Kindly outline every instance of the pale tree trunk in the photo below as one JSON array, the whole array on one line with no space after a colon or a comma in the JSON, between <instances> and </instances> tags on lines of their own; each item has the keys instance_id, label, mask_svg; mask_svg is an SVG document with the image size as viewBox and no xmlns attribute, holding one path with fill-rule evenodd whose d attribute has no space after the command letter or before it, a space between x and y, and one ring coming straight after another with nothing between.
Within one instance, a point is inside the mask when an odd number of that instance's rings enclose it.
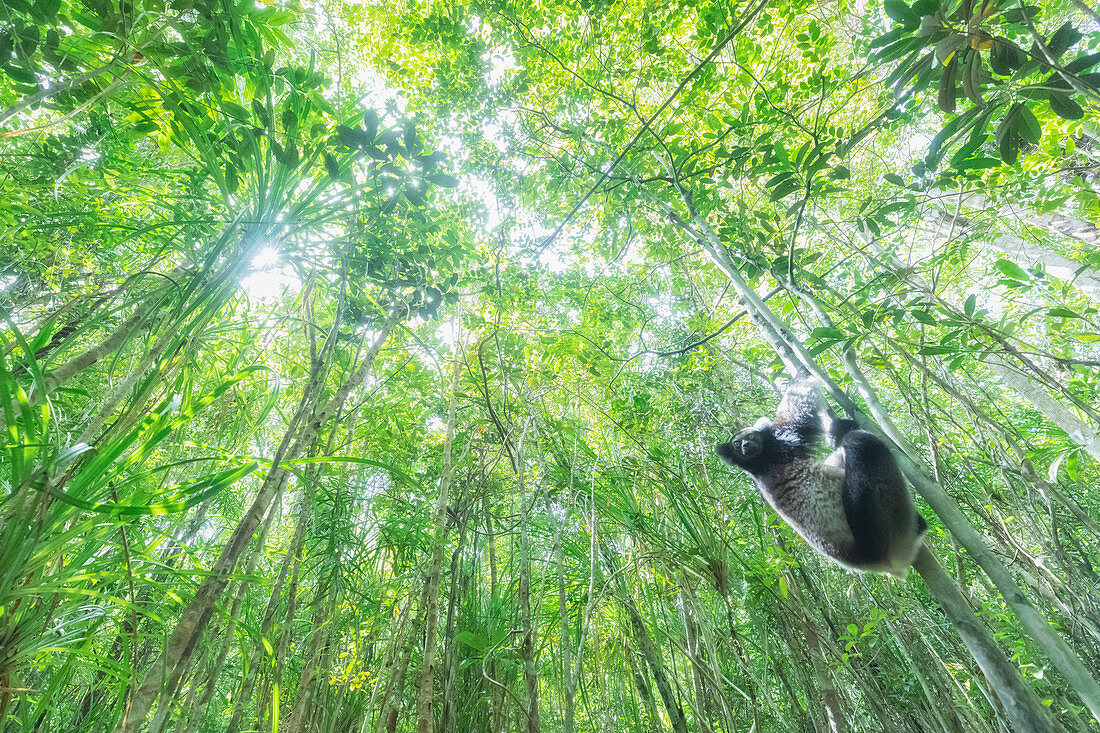
<instances>
[{"instance_id":1,"label":"pale tree trunk","mask_svg":"<svg viewBox=\"0 0 1100 733\"><path fill-rule=\"evenodd\" d=\"M806 637L807 651L810 661L815 685L822 698L830 730L834 733L846 733L847 725L838 693L828 668L824 662L822 648L818 635L816 626L808 614L802 613L802 626Z\"/></svg>"},{"instance_id":2,"label":"pale tree trunk","mask_svg":"<svg viewBox=\"0 0 1100 733\"><path fill-rule=\"evenodd\" d=\"M115 351L133 334L137 332L145 321L152 315L159 300L157 296L149 296L142 303L138 304L133 313L109 335L101 342L87 349L64 364L44 374L46 392L51 392L68 381L77 374Z\"/></svg>"},{"instance_id":3,"label":"pale tree trunk","mask_svg":"<svg viewBox=\"0 0 1100 733\"><path fill-rule=\"evenodd\" d=\"M369 733L373 714L377 707L379 692L385 690L382 700L382 706L384 707L396 669L401 651L410 647L410 640L406 634L406 630L412 610L413 593L407 592L399 613L397 622L391 630L392 637L385 657L376 677L370 698L363 711L363 719L360 729L360 733ZM380 710L379 719L383 716Z\"/></svg>"},{"instance_id":4,"label":"pale tree trunk","mask_svg":"<svg viewBox=\"0 0 1100 733\"><path fill-rule=\"evenodd\" d=\"M840 697L835 685L832 673L825 661L825 649L820 639L816 622L809 614L806 601L802 598L797 579L788 573L788 591L791 602L787 605L795 619L788 625L790 635L797 639L799 629L805 638L802 646L810 664L813 684L823 703L826 721L832 733L844 733L849 729Z\"/></svg>"},{"instance_id":5,"label":"pale tree trunk","mask_svg":"<svg viewBox=\"0 0 1100 733\"><path fill-rule=\"evenodd\" d=\"M331 628L327 622L337 599L337 583L329 576L324 585L317 588L316 597L316 604L310 636L310 644L305 656L305 664L301 673L295 701L285 725L280 728L288 733L299 733L306 728L307 717L311 712L317 672L321 667L322 653L327 644L328 635Z\"/></svg>"},{"instance_id":6,"label":"pale tree trunk","mask_svg":"<svg viewBox=\"0 0 1100 733\"><path fill-rule=\"evenodd\" d=\"M997 354L991 354L985 361L986 365L1006 384L1027 401L1049 420L1064 431L1073 442L1081 446L1093 458L1100 461L1100 436L1094 429L1063 405L1048 394L1040 385L1032 384L1027 376L1014 369L1004 358Z\"/></svg>"},{"instance_id":7,"label":"pale tree trunk","mask_svg":"<svg viewBox=\"0 0 1100 733\"><path fill-rule=\"evenodd\" d=\"M280 572L273 587L261 622L259 631L262 638L269 639L289 569L293 566L291 585L296 588L301 562L301 552L307 528L310 524L312 516L309 503L303 492L298 511L298 520L293 538L281 565ZM234 710L226 729L227 733L237 733L244 715L245 708L252 695L254 685L261 668L265 646L261 643L256 643L249 657L248 671L234 697ZM204 696L201 705L205 706L214 692L211 687Z\"/></svg>"},{"instance_id":8,"label":"pale tree trunk","mask_svg":"<svg viewBox=\"0 0 1100 733\"><path fill-rule=\"evenodd\" d=\"M695 700L695 717L700 733L712 733L710 718L712 707L707 683L704 677L708 671L705 659L706 655L700 640L700 632L694 614L694 610L685 599L682 603L682 618L684 625L686 651L690 667L693 691ZM682 579L682 583L686 584L686 579Z\"/></svg>"},{"instance_id":9,"label":"pale tree trunk","mask_svg":"<svg viewBox=\"0 0 1100 733\"><path fill-rule=\"evenodd\" d=\"M930 238L953 237L958 229L974 238L977 244L1002 252L1015 262L1026 267L1042 266L1047 273L1073 286L1094 301L1100 302L1100 274L1094 268L1066 257L1038 243L1030 241L1012 233L995 236L976 236L974 221L956 216L954 212L945 212L940 220L932 222L929 228L923 230ZM1007 211L1000 211L1002 218L1016 219L1061 235L1075 238L1100 248L1100 239L1094 226L1059 215L1037 215L1009 206ZM985 203L981 197L971 197L965 201L968 205L979 199Z\"/></svg>"},{"instance_id":10,"label":"pale tree trunk","mask_svg":"<svg viewBox=\"0 0 1100 733\"><path fill-rule=\"evenodd\" d=\"M928 548L923 547L914 565L958 631L968 649L981 668L992 690L1001 704L1013 731L1022 732L1033 731L1042 732L1055 730L1047 709L1043 707L1034 691L1024 683L1019 674L996 644L992 636L976 616L954 582L944 571Z\"/></svg>"},{"instance_id":11,"label":"pale tree trunk","mask_svg":"<svg viewBox=\"0 0 1100 733\"><path fill-rule=\"evenodd\" d=\"M1090 222L1084 221L1073 216L1057 212L1041 214L1010 203L994 204L980 194L965 194L960 202L965 206L991 213L1001 218L1017 221L1023 224L1042 228L1050 232L1082 242L1100 248L1100 228ZM951 212L944 215L951 218Z\"/></svg>"},{"instance_id":12,"label":"pale tree trunk","mask_svg":"<svg viewBox=\"0 0 1100 733\"><path fill-rule=\"evenodd\" d=\"M644 668L638 663L632 650L628 646L624 650L638 694L641 698L653 731L664 731L663 727L651 692L645 679Z\"/></svg>"},{"instance_id":13,"label":"pale tree trunk","mask_svg":"<svg viewBox=\"0 0 1100 733\"><path fill-rule=\"evenodd\" d=\"M1089 708L1095 718L1100 721L1100 687L1087 667L1025 596L1005 565L990 552L982 537L970 524L953 499L909 455L916 455L916 449L893 423L849 349L844 354L845 366L878 423L871 422L853 401L835 383L791 332L742 277L732 257L710 225L695 211L689 191L681 190L684 201L692 215L689 223L659 199L653 199L671 221L684 229L726 275L737 292L740 300L765 339L777 352L793 374L800 365L806 367L826 388L845 411L858 417L860 427L879 435L884 434L901 449L896 455L903 474L937 514L943 523L991 579L1030 635L1034 638Z\"/></svg>"},{"instance_id":14,"label":"pale tree trunk","mask_svg":"<svg viewBox=\"0 0 1100 733\"><path fill-rule=\"evenodd\" d=\"M523 441L522 436L517 449L520 511L520 560L518 586L518 598L522 629L521 654L523 660L526 689L525 730L529 733L540 733L538 674L535 661L535 626L532 616L530 590L531 584L530 574L532 565L530 533L530 516L533 500L528 501L526 482L525 460L523 456Z\"/></svg>"},{"instance_id":15,"label":"pale tree trunk","mask_svg":"<svg viewBox=\"0 0 1100 733\"><path fill-rule=\"evenodd\" d=\"M454 512L458 529L458 540L451 557L450 568L450 584L443 650L443 689L441 699L441 731L455 731L458 708L461 701L456 698L455 689L457 678L457 646L455 638L457 607L461 602L462 553L465 546L469 502L463 497L455 501Z\"/></svg>"},{"instance_id":16,"label":"pale tree trunk","mask_svg":"<svg viewBox=\"0 0 1100 733\"><path fill-rule=\"evenodd\" d=\"M667 675L658 649L651 638L643 618L627 587L620 578L618 584L618 592L614 594L621 606L627 613L631 630L638 652L648 665L672 726L674 733L687 733L687 725L682 707L673 690ZM607 561L612 574L617 574L617 565L608 549L604 546L602 553Z\"/></svg>"},{"instance_id":17,"label":"pale tree trunk","mask_svg":"<svg viewBox=\"0 0 1100 733\"><path fill-rule=\"evenodd\" d=\"M433 697L436 661L437 631L442 561L447 538L446 514L453 471L452 454L461 361L461 344L456 341L453 362L451 388L449 397L448 414L442 459L443 464L434 511L434 526L430 561L425 588L425 608L424 649L418 691L417 718L417 733L433 733L434 727Z\"/></svg>"},{"instance_id":18,"label":"pale tree trunk","mask_svg":"<svg viewBox=\"0 0 1100 733\"><path fill-rule=\"evenodd\" d=\"M483 507L486 536L486 547L489 563L490 585L490 601L495 601L499 596L494 526L488 496L483 496ZM503 711L505 690L504 685L500 683L500 670L495 654L488 673L495 684L491 684L491 733L500 733L504 720Z\"/></svg>"},{"instance_id":19,"label":"pale tree trunk","mask_svg":"<svg viewBox=\"0 0 1100 733\"><path fill-rule=\"evenodd\" d=\"M186 671L187 663L183 661L170 677L168 685L162 693L158 709L149 726L149 733L159 733L173 709L173 699L179 688L179 681ZM223 663L232 641L235 631L236 622L246 590L244 585L238 581L229 620L226 626L224 639L220 653L210 674L209 685L215 685ZM275 516L278 512L277 504L269 510L256 542L252 547L248 563L246 575L252 575L262 554L262 550Z\"/></svg>"},{"instance_id":20,"label":"pale tree trunk","mask_svg":"<svg viewBox=\"0 0 1100 733\"><path fill-rule=\"evenodd\" d=\"M407 635L403 650L393 674L387 684L379 709L379 715L374 733L394 733L398 722L401 701L408 669L413 650L421 641L427 603L424 589L420 592L421 602Z\"/></svg>"},{"instance_id":21,"label":"pale tree trunk","mask_svg":"<svg viewBox=\"0 0 1100 733\"><path fill-rule=\"evenodd\" d=\"M1044 271L1079 290L1094 302L1100 302L1100 274L1094 269L1065 257L1057 253L1010 234L986 241L985 244L1009 256L1013 261L1026 267L1042 266Z\"/></svg>"},{"instance_id":22,"label":"pale tree trunk","mask_svg":"<svg viewBox=\"0 0 1100 733\"><path fill-rule=\"evenodd\" d=\"M570 683L572 674L569 611L566 589L564 545L562 534L563 521L558 519L548 495L547 500L547 516L551 517L554 523L554 536L553 540L556 563L560 632L559 653L562 683L562 733L574 733L574 688Z\"/></svg>"},{"instance_id":23,"label":"pale tree trunk","mask_svg":"<svg viewBox=\"0 0 1100 733\"><path fill-rule=\"evenodd\" d=\"M565 668L564 694L570 705L567 709L570 724L575 725L573 708L575 695L584 666L584 650L588 637L592 619L610 584L602 582L602 575L598 548L599 544L596 491L596 477L594 474L589 493L589 515L588 519L589 535L589 574L585 606L578 620L579 627L576 644L563 658L571 658L572 662L571 666ZM563 639L568 648L568 618L562 618ZM565 588L559 587L559 593L563 592ZM596 461L600 460L600 454L597 454Z\"/></svg>"},{"instance_id":24,"label":"pale tree trunk","mask_svg":"<svg viewBox=\"0 0 1100 733\"><path fill-rule=\"evenodd\" d=\"M946 733L967 733L956 716L946 716L943 711L945 699L940 698L937 691L932 689L932 684L922 666L916 662L908 648L908 641L902 635L898 627L890 620L889 616L884 616L883 620L897 648L916 679L922 691L928 706L942 731Z\"/></svg>"},{"instance_id":25,"label":"pale tree trunk","mask_svg":"<svg viewBox=\"0 0 1100 733\"><path fill-rule=\"evenodd\" d=\"M362 381L366 363L372 364L395 323L391 317L364 358L364 366L356 374L357 381L348 380L320 412L315 409L322 386L325 361L330 356L340 319L335 321L327 339L323 355L314 367L312 375L273 459L271 468L253 502L233 533L211 571L181 615L161 654L150 669L125 710L116 728L116 733L138 733L144 726L147 715L164 690L164 685L177 670L185 667L203 633L232 573L254 532L273 501L282 491L290 475L282 461L298 457L314 441L321 427L343 404L352 388Z\"/></svg>"}]
</instances>

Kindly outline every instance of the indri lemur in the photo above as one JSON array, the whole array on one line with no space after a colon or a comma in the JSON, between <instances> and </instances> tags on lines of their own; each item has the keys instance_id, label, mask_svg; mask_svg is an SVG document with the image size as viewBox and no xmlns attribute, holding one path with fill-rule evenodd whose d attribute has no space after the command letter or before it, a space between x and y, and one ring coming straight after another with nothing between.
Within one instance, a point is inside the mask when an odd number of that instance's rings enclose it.
<instances>
[{"instance_id":1,"label":"indri lemur","mask_svg":"<svg viewBox=\"0 0 1100 733\"><path fill-rule=\"evenodd\" d=\"M818 382L810 376L799 376L789 385L777 410L775 423L763 417L750 429L739 432L731 441L717 446L717 453L725 462L743 469L752 475L761 492L778 513L815 549L846 568L871 572L885 572L903 579L919 550L928 525L915 509L896 461L884 443L871 433L856 429L854 420L832 419L828 434L836 450L823 462L812 455L824 431L824 402Z\"/></svg>"}]
</instances>

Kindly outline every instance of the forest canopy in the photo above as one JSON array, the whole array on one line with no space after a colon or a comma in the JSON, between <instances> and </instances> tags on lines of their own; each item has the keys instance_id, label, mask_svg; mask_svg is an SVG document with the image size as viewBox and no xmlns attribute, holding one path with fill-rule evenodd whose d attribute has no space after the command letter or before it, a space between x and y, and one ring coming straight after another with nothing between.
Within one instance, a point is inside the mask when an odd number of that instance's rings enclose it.
<instances>
[{"instance_id":1,"label":"forest canopy","mask_svg":"<svg viewBox=\"0 0 1100 733\"><path fill-rule=\"evenodd\" d=\"M3 731L446 733L625 731L1100 731L1100 15L1090 0L838 0L498 2L301 0L6 0L0 8L0 714ZM846 416L890 447L929 534L906 578L847 572L816 553L764 500L749 475L719 461L714 447L767 416L799 373L814 376L835 416Z\"/></svg>"}]
</instances>

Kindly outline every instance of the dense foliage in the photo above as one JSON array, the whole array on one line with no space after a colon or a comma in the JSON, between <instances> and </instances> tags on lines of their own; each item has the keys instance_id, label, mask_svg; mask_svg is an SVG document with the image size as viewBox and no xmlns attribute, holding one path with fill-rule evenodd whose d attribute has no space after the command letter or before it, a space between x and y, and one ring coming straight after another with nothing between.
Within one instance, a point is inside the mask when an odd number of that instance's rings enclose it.
<instances>
[{"instance_id":1,"label":"dense foliage","mask_svg":"<svg viewBox=\"0 0 1100 733\"><path fill-rule=\"evenodd\" d=\"M1035 6L994 0L681 2L388 3L192 0L7 0L0 9L0 498L0 726L9 731L463 731L1100 730L1100 228L1100 16L1086 0L1047 0ZM774 409L782 384L800 368L817 374L834 405L892 442L929 528L930 555L906 581L846 573L815 555L763 502L749 479L717 461L712 446Z\"/></svg>"}]
</instances>

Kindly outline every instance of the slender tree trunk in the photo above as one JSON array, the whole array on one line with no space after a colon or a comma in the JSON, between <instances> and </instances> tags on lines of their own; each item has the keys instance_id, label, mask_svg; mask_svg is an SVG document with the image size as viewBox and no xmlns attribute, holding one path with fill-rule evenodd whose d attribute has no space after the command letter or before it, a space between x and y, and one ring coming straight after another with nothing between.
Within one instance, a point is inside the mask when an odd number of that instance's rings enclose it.
<instances>
[{"instance_id":1,"label":"slender tree trunk","mask_svg":"<svg viewBox=\"0 0 1100 733\"><path fill-rule=\"evenodd\" d=\"M518 588L518 598L522 629L521 654L523 660L526 691L525 728L528 733L539 733L540 724L539 713L539 681L535 658L535 626L532 616L530 590L531 584L530 574L532 565L530 533L530 511L534 500L529 501L526 486L526 475L523 454L523 438L517 451L519 467L517 474L519 486L520 518L520 554Z\"/></svg>"},{"instance_id":2,"label":"slender tree trunk","mask_svg":"<svg viewBox=\"0 0 1100 733\"><path fill-rule=\"evenodd\" d=\"M981 668L993 691L1002 705L1013 731L1024 733L1031 731L1042 732L1055 730L1047 710L1043 707L1034 691L1026 685L969 606L954 582L944 571L928 548L923 547L914 565L956 628L970 652Z\"/></svg>"},{"instance_id":3,"label":"slender tree trunk","mask_svg":"<svg viewBox=\"0 0 1100 733\"><path fill-rule=\"evenodd\" d=\"M616 597L628 615L633 635L638 651L649 667L675 733L687 733L687 726L682 707L676 697L670 684L658 651L649 635L643 617L625 587L621 587Z\"/></svg>"},{"instance_id":4,"label":"slender tree trunk","mask_svg":"<svg viewBox=\"0 0 1100 733\"><path fill-rule=\"evenodd\" d=\"M572 672L569 613L569 607L566 589L564 544L562 534L563 521L558 518L548 495L547 500L547 515L553 518L554 526L554 550L556 558L556 564L560 633L559 653L561 669L562 689L562 733L574 733L574 695L575 689L571 682Z\"/></svg>"},{"instance_id":5,"label":"slender tree trunk","mask_svg":"<svg viewBox=\"0 0 1100 733\"><path fill-rule=\"evenodd\" d=\"M260 636L265 639L270 638L283 589L289 569L293 566L291 581L291 587L296 589L302 560L301 553L307 529L311 522L312 516L308 499L303 495L298 512L298 519L294 534L269 598L260 627ZM248 663L246 675L234 697L234 710L226 729L227 733L237 733L244 715L245 709L252 696L254 686L261 669L265 648L264 644L255 644ZM203 707L207 704L213 691L209 689L202 702Z\"/></svg>"},{"instance_id":6,"label":"slender tree trunk","mask_svg":"<svg viewBox=\"0 0 1100 733\"><path fill-rule=\"evenodd\" d=\"M906 662L921 688L929 708L942 731L946 733L967 733L956 716L947 717L944 713L944 700L939 697L936 691L932 689L932 685L922 666L915 661L908 648L908 641L902 634L901 630L888 617L884 617L884 622L894 641L895 645Z\"/></svg>"},{"instance_id":7,"label":"slender tree trunk","mask_svg":"<svg viewBox=\"0 0 1100 733\"><path fill-rule=\"evenodd\" d=\"M321 390L324 361L332 350L326 349L324 357L316 365L298 406L272 462L272 466L251 506L239 523L209 575L200 586L193 599L184 610L161 655L149 670L116 728L116 733L137 733L143 726L148 713L163 691L163 686L181 665L186 665L210 618L247 543L274 499L281 492L290 476L282 461L298 457L305 448L313 443L321 427L341 406L353 387L362 382L366 364L372 364L396 321L390 319L364 357L364 365L351 380L347 380L322 410L314 410ZM339 323L337 318L326 342L326 347L334 342ZM312 413L312 419L304 419Z\"/></svg>"},{"instance_id":8,"label":"slender tree trunk","mask_svg":"<svg viewBox=\"0 0 1100 733\"><path fill-rule=\"evenodd\" d=\"M704 677L706 670L705 652L702 648L698 626L694 616L694 610L685 599L682 603L681 613L684 626L686 650L690 667L690 671L695 702L695 716L700 733L712 733L711 725L709 720L712 708L708 686Z\"/></svg>"},{"instance_id":9,"label":"slender tree trunk","mask_svg":"<svg viewBox=\"0 0 1100 733\"><path fill-rule=\"evenodd\" d=\"M455 731L459 701L454 690L457 679L457 646L455 639L457 608L461 601L461 559L465 544L466 534L467 511L470 504L464 497L454 503L454 511L459 531L458 541L451 557L450 568L450 584L443 650L443 689L441 699L441 731Z\"/></svg>"},{"instance_id":10,"label":"slender tree trunk","mask_svg":"<svg viewBox=\"0 0 1100 733\"><path fill-rule=\"evenodd\" d=\"M486 535L486 549L488 557L490 576L490 587L489 592L490 604L494 603L499 596L494 526L488 497L486 494L483 498L483 506ZM491 708L491 733L500 733L503 721L504 690L502 684L491 684L490 704ZM498 662L495 654L490 664L489 673L493 681L499 683L500 673Z\"/></svg>"},{"instance_id":11,"label":"slender tree trunk","mask_svg":"<svg viewBox=\"0 0 1100 733\"><path fill-rule=\"evenodd\" d=\"M1061 403L1049 395L1040 385L1031 383L1027 376L1018 371L999 355L991 354L985 361L986 365L1003 381L1053 423L1066 432L1071 440L1079 445L1096 460L1100 461L1100 434Z\"/></svg>"},{"instance_id":12,"label":"slender tree trunk","mask_svg":"<svg viewBox=\"0 0 1100 733\"><path fill-rule=\"evenodd\" d=\"M301 673L294 704L284 726L286 733L298 733L306 729L307 720L312 708L315 683L318 675L318 669L325 669L322 665L323 650L326 648L329 631L328 619L336 602L336 580L332 576L333 572L331 568L329 573L324 573L325 583L317 588L315 609L310 636L310 644L304 658L305 664Z\"/></svg>"},{"instance_id":13,"label":"slender tree trunk","mask_svg":"<svg viewBox=\"0 0 1100 733\"><path fill-rule=\"evenodd\" d=\"M434 527L431 556L425 589L425 636L418 696L417 733L433 733L434 723L433 700L437 642L436 635L438 617L442 560L447 538L446 514L453 471L452 454L461 358L460 344L456 343L454 356L446 433L443 449L443 464L434 511Z\"/></svg>"},{"instance_id":14,"label":"slender tree trunk","mask_svg":"<svg viewBox=\"0 0 1100 733\"><path fill-rule=\"evenodd\" d=\"M625 653L638 694L641 698L653 731L660 731L664 729L651 692L645 679L644 668L638 664L632 651L627 647Z\"/></svg>"},{"instance_id":15,"label":"slender tree trunk","mask_svg":"<svg viewBox=\"0 0 1100 733\"><path fill-rule=\"evenodd\" d=\"M408 632L400 660L388 683L380 705L378 721L374 733L393 733L396 729L400 711L400 699L405 686L405 681L412 653L421 640L426 608L425 589L420 592L421 603Z\"/></svg>"}]
</instances>

